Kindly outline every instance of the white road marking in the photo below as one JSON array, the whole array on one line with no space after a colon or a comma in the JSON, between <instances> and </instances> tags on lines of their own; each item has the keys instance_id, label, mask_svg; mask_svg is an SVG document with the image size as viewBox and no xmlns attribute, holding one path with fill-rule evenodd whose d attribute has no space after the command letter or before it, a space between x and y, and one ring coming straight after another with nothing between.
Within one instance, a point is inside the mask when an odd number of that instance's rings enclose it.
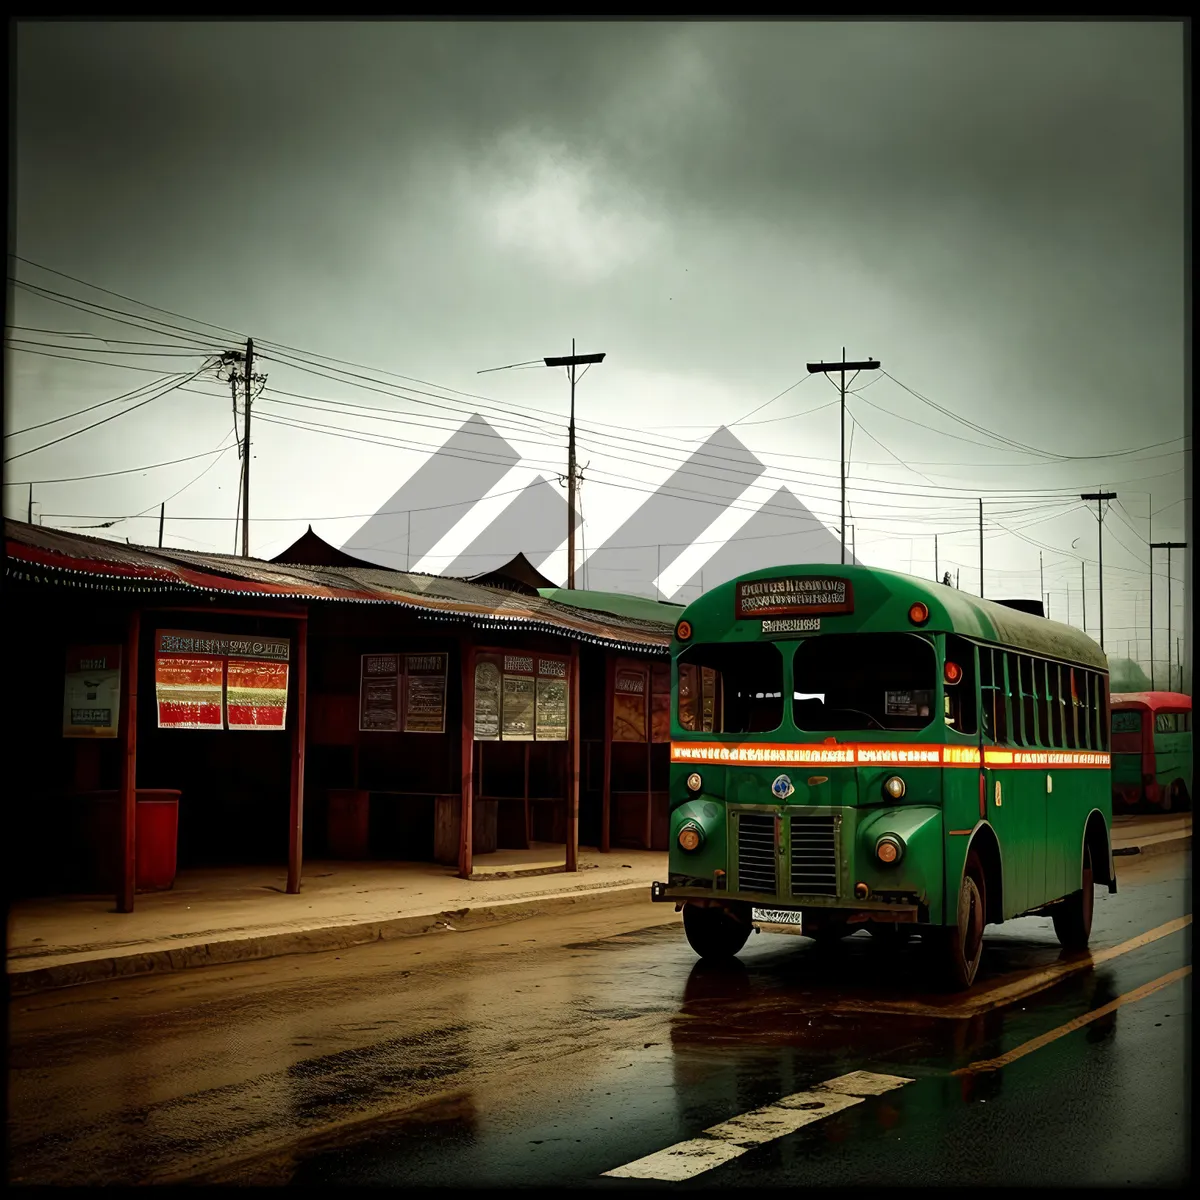
<instances>
[{"instance_id":1,"label":"white road marking","mask_svg":"<svg viewBox=\"0 0 1200 1200\"><path fill-rule=\"evenodd\" d=\"M811 1090L790 1095L774 1103L710 1127L698 1136L602 1174L609 1176L676 1182L691 1178L737 1157L752 1148L793 1132L807 1125L860 1103L867 1097L880 1095L914 1081L908 1078L863 1071L855 1071L817 1085Z\"/></svg>"}]
</instances>

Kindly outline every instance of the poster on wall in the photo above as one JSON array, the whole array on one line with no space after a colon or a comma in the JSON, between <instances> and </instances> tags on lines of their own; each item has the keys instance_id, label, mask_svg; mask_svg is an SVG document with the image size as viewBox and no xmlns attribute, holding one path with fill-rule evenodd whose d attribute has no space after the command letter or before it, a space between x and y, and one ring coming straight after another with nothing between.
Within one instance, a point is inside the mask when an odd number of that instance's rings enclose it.
<instances>
[{"instance_id":1,"label":"poster on wall","mask_svg":"<svg viewBox=\"0 0 1200 1200\"><path fill-rule=\"evenodd\" d=\"M75 738L116 738L119 726L121 647L111 645L69 646L66 657L63 720L63 736Z\"/></svg>"},{"instance_id":2,"label":"poster on wall","mask_svg":"<svg viewBox=\"0 0 1200 1200\"><path fill-rule=\"evenodd\" d=\"M531 677L504 674L502 698L502 735L504 740L528 741L534 739L535 699L535 679Z\"/></svg>"},{"instance_id":3,"label":"poster on wall","mask_svg":"<svg viewBox=\"0 0 1200 1200\"><path fill-rule=\"evenodd\" d=\"M400 660L397 654L366 654L361 656L359 711L359 732L398 732L400 727L401 686L400 681Z\"/></svg>"},{"instance_id":4,"label":"poster on wall","mask_svg":"<svg viewBox=\"0 0 1200 1200\"><path fill-rule=\"evenodd\" d=\"M474 740L500 740L500 712L501 672L497 663L490 660L481 660L476 662L474 697L475 716L474 721Z\"/></svg>"},{"instance_id":5,"label":"poster on wall","mask_svg":"<svg viewBox=\"0 0 1200 1200\"><path fill-rule=\"evenodd\" d=\"M433 733L442 734L445 730L445 721L447 682L447 655L443 653L409 654L405 656L405 709L404 732Z\"/></svg>"},{"instance_id":6,"label":"poster on wall","mask_svg":"<svg viewBox=\"0 0 1200 1200\"><path fill-rule=\"evenodd\" d=\"M285 726L288 683L288 663L284 662L236 658L230 658L226 665L226 721L229 729L259 729L282 730Z\"/></svg>"},{"instance_id":7,"label":"poster on wall","mask_svg":"<svg viewBox=\"0 0 1200 1200\"><path fill-rule=\"evenodd\" d=\"M157 634L155 652L155 685L159 728L188 729L256 729L281 730L285 728L290 641L286 639L161 630Z\"/></svg>"},{"instance_id":8,"label":"poster on wall","mask_svg":"<svg viewBox=\"0 0 1200 1200\"><path fill-rule=\"evenodd\" d=\"M615 674L613 705L613 740L623 742L646 742L647 678L644 671L620 667Z\"/></svg>"},{"instance_id":9,"label":"poster on wall","mask_svg":"<svg viewBox=\"0 0 1200 1200\"><path fill-rule=\"evenodd\" d=\"M566 740L568 736L568 664L567 660L539 657L536 702L536 740Z\"/></svg>"}]
</instances>

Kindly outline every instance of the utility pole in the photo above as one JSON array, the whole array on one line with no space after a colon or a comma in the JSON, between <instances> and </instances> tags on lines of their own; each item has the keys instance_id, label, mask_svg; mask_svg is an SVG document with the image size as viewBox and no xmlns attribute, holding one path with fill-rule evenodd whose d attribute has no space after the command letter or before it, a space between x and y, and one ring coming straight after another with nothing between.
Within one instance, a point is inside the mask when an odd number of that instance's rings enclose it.
<instances>
[{"instance_id":1,"label":"utility pole","mask_svg":"<svg viewBox=\"0 0 1200 1200\"><path fill-rule=\"evenodd\" d=\"M980 579L980 597L984 598L984 545L983 522L983 502L981 497L978 502L979 508L979 557Z\"/></svg>"},{"instance_id":2,"label":"utility pole","mask_svg":"<svg viewBox=\"0 0 1200 1200\"><path fill-rule=\"evenodd\" d=\"M242 501L242 557L249 557L250 472L250 434L253 368L253 341L249 337L246 344L245 371L243 458Z\"/></svg>"},{"instance_id":3,"label":"utility pole","mask_svg":"<svg viewBox=\"0 0 1200 1200\"><path fill-rule=\"evenodd\" d=\"M1044 598L1046 595L1044 585L1044 574L1043 555L1041 551L1039 551L1039 581L1040 591Z\"/></svg>"},{"instance_id":4,"label":"utility pole","mask_svg":"<svg viewBox=\"0 0 1200 1200\"><path fill-rule=\"evenodd\" d=\"M1103 501L1111 501L1117 497L1117 492L1098 492L1081 494L1080 499L1085 500L1093 500L1097 501L1098 527L1098 559L1100 644L1102 651L1105 645L1104 638L1103 579L1102 535L1103 513L1101 506Z\"/></svg>"},{"instance_id":5,"label":"utility pole","mask_svg":"<svg viewBox=\"0 0 1200 1200\"><path fill-rule=\"evenodd\" d=\"M575 407L576 366L580 365L601 363L605 357L604 353L585 354L579 355L575 353L575 339L572 339L572 351L571 356L545 357L543 361L547 367L566 367L570 382L570 406L568 460L568 560L567 589L575 589L575 550L576 494Z\"/></svg>"},{"instance_id":6,"label":"utility pole","mask_svg":"<svg viewBox=\"0 0 1200 1200\"><path fill-rule=\"evenodd\" d=\"M938 546L938 535L934 534L934 540L935 568L934 577L935 581L940 582L941 580L939 569Z\"/></svg>"},{"instance_id":7,"label":"utility pole","mask_svg":"<svg viewBox=\"0 0 1200 1200\"><path fill-rule=\"evenodd\" d=\"M1086 635L1086 574L1084 561L1081 558L1081 590L1082 612L1082 630Z\"/></svg>"},{"instance_id":8,"label":"utility pole","mask_svg":"<svg viewBox=\"0 0 1200 1200\"><path fill-rule=\"evenodd\" d=\"M28 494L27 523L33 525L32 517L33 497L32 484L30 484Z\"/></svg>"},{"instance_id":9,"label":"utility pole","mask_svg":"<svg viewBox=\"0 0 1200 1200\"><path fill-rule=\"evenodd\" d=\"M1162 542L1150 544L1151 556L1151 565L1153 569L1153 550L1158 549L1167 549L1167 566L1168 584L1167 588L1168 602L1167 637L1167 661L1168 673L1167 690L1170 690L1172 673L1170 655L1172 608L1172 581L1171 550L1176 549L1187 549L1188 542ZM1153 649L1152 653L1152 690L1154 685L1153 664ZM1153 618L1150 625L1153 627Z\"/></svg>"},{"instance_id":10,"label":"utility pole","mask_svg":"<svg viewBox=\"0 0 1200 1200\"><path fill-rule=\"evenodd\" d=\"M855 528L853 524L849 526L850 538L850 554L852 562L856 561L856 551Z\"/></svg>"},{"instance_id":11,"label":"utility pole","mask_svg":"<svg viewBox=\"0 0 1200 1200\"><path fill-rule=\"evenodd\" d=\"M162 548L163 543L165 516L165 501L160 506L160 516L158 538L158 548Z\"/></svg>"},{"instance_id":12,"label":"utility pole","mask_svg":"<svg viewBox=\"0 0 1200 1200\"><path fill-rule=\"evenodd\" d=\"M835 371L840 372L840 421L841 441L840 464L841 498L840 539L841 545L841 563L846 564L846 448L845 423L846 370L877 370L881 365L879 361L871 359L847 363L845 356L846 352L844 347L841 362L827 364L823 362L806 364L809 373L829 373Z\"/></svg>"},{"instance_id":13,"label":"utility pole","mask_svg":"<svg viewBox=\"0 0 1200 1200\"><path fill-rule=\"evenodd\" d=\"M1152 496L1148 496L1148 536L1149 558L1149 611L1150 649L1150 668L1151 690L1155 690L1154 626L1154 568L1152 532L1153 505Z\"/></svg>"}]
</instances>

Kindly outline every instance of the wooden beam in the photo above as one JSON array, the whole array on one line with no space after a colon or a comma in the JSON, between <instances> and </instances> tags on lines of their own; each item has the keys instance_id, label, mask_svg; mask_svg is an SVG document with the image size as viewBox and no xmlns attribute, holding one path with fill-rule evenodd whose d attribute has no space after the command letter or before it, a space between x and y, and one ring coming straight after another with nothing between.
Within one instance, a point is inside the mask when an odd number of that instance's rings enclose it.
<instances>
[{"instance_id":1,"label":"wooden beam","mask_svg":"<svg viewBox=\"0 0 1200 1200\"><path fill-rule=\"evenodd\" d=\"M612 651L605 651L604 745L602 807L600 837L600 851L607 854L610 850L611 830L612 735L613 729L616 664L616 656Z\"/></svg>"},{"instance_id":2,"label":"wooden beam","mask_svg":"<svg viewBox=\"0 0 1200 1200\"><path fill-rule=\"evenodd\" d=\"M569 749L570 771L567 804L566 853L566 871L573 872L578 871L579 826L580 742L580 659L578 642L573 642L570 663L570 687L568 720L569 728Z\"/></svg>"},{"instance_id":3,"label":"wooden beam","mask_svg":"<svg viewBox=\"0 0 1200 1200\"><path fill-rule=\"evenodd\" d=\"M295 671L297 698L292 731L292 756L290 792L288 869L287 894L296 894L300 892L303 849L303 824L307 686L307 622L303 622L297 630Z\"/></svg>"},{"instance_id":4,"label":"wooden beam","mask_svg":"<svg viewBox=\"0 0 1200 1200\"><path fill-rule=\"evenodd\" d=\"M193 614L254 617L266 619L289 620L307 620L309 613L305 610L278 611L223 607L214 605L205 607L189 606L150 608L143 610L148 614Z\"/></svg>"},{"instance_id":5,"label":"wooden beam","mask_svg":"<svg viewBox=\"0 0 1200 1200\"><path fill-rule=\"evenodd\" d=\"M652 670L648 669L645 673L646 686L645 695L645 725L644 729L647 747L646 764L645 848L648 850L652 849L652 754L653 750L652 733Z\"/></svg>"},{"instance_id":6,"label":"wooden beam","mask_svg":"<svg viewBox=\"0 0 1200 1200\"><path fill-rule=\"evenodd\" d=\"M123 753L121 761L121 866L119 892L116 898L117 910L124 913L133 912L136 889L136 838L137 804L136 781L138 651L140 631L140 612L135 608L128 615L121 679L122 700L120 721L122 726Z\"/></svg>"},{"instance_id":7,"label":"wooden beam","mask_svg":"<svg viewBox=\"0 0 1200 1200\"><path fill-rule=\"evenodd\" d=\"M461 745L460 761L461 771L460 845L459 852L459 876L465 879L470 877L473 864L473 802L474 746L474 670L475 648L468 635L462 635L459 642L461 666L462 696Z\"/></svg>"}]
</instances>

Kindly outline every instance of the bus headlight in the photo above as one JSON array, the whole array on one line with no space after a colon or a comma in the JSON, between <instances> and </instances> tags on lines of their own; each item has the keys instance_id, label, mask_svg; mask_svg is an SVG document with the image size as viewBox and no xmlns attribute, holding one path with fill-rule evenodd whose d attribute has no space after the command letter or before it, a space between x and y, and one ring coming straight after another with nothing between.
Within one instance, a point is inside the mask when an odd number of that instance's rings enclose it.
<instances>
[{"instance_id":1,"label":"bus headlight","mask_svg":"<svg viewBox=\"0 0 1200 1200\"><path fill-rule=\"evenodd\" d=\"M703 844L704 838L703 832L697 824L689 821L680 829L677 838L679 846L685 851L691 852L697 850Z\"/></svg>"},{"instance_id":2,"label":"bus headlight","mask_svg":"<svg viewBox=\"0 0 1200 1200\"><path fill-rule=\"evenodd\" d=\"M903 780L898 776L892 776L885 781L883 786L886 794L893 799L898 800L904 796L906 788Z\"/></svg>"},{"instance_id":3,"label":"bus headlight","mask_svg":"<svg viewBox=\"0 0 1200 1200\"><path fill-rule=\"evenodd\" d=\"M686 783L688 790L694 793L700 791L702 787L702 779L698 773L692 772L687 778Z\"/></svg>"},{"instance_id":4,"label":"bus headlight","mask_svg":"<svg viewBox=\"0 0 1200 1200\"><path fill-rule=\"evenodd\" d=\"M895 835L888 834L879 838L875 847L876 858L885 865L893 865L899 861L903 853L903 842Z\"/></svg>"}]
</instances>

